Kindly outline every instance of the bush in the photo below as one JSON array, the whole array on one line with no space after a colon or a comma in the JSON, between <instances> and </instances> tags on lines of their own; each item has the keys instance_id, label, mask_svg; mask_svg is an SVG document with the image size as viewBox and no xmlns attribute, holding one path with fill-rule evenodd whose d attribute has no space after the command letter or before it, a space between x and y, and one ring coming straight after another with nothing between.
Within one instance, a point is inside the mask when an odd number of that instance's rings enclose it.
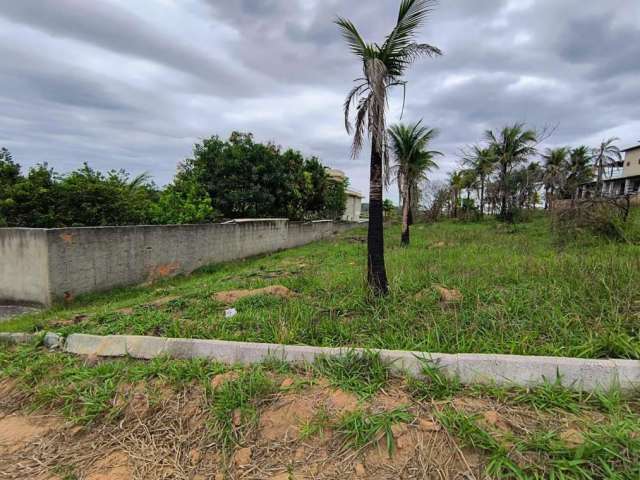
<instances>
[{"instance_id":1,"label":"bush","mask_svg":"<svg viewBox=\"0 0 640 480\"><path fill-rule=\"evenodd\" d=\"M594 198L575 202L569 208L553 210L552 215L552 230L557 242L563 244L575 241L586 236L594 236L616 241L631 242L638 239L637 229L633 222L635 215L631 215L629 199Z\"/></svg>"}]
</instances>

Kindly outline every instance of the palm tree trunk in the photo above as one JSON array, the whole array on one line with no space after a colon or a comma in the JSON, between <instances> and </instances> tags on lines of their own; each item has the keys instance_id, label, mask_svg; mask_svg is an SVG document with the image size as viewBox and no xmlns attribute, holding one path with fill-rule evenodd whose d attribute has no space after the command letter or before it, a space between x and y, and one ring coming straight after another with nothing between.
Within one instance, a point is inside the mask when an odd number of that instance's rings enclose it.
<instances>
[{"instance_id":1,"label":"palm tree trunk","mask_svg":"<svg viewBox=\"0 0 640 480\"><path fill-rule=\"evenodd\" d=\"M502 168L501 191L502 189L501 195L501 199L500 216L502 219L506 218L507 212L507 168L505 164Z\"/></svg>"},{"instance_id":2,"label":"palm tree trunk","mask_svg":"<svg viewBox=\"0 0 640 480\"><path fill-rule=\"evenodd\" d=\"M485 180L483 176L481 179L481 183L480 202L480 212L482 218L484 215L484 198Z\"/></svg>"},{"instance_id":3,"label":"palm tree trunk","mask_svg":"<svg viewBox=\"0 0 640 480\"><path fill-rule=\"evenodd\" d=\"M383 213L382 154L376 146L379 144L375 134L372 134L372 143L370 169L370 188L369 211L368 236L368 283L374 294L378 296L386 295L388 292L388 284L385 267L384 256Z\"/></svg>"},{"instance_id":4,"label":"palm tree trunk","mask_svg":"<svg viewBox=\"0 0 640 480\"><path fill-rule=\"evenodd\" d=\"M404 246L408 246L410 242L410 230L409 232L410 224L410 214L411 210L410 203L410 198L408 190L408 187L405 187L402 210L402 222L401 245Z\"/></svg>"}]
</instances>

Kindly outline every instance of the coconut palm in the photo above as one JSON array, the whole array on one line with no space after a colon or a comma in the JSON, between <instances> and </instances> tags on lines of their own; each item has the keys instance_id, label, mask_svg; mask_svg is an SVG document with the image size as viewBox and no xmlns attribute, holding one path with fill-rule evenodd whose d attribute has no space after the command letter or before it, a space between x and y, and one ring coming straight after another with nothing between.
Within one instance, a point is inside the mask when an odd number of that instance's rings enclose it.
<instances>
[{"instance_id":1,"label":"coconut palm","mask_svg":"<svg viewBox=\"0 0 640 480\"><path fill-rule=\"evenodd\" d=\"M566 173L570 149L567 147L559 147L561 148L549 149L541 156L544 161L544 167L543 182L545 190L545 209L550 208L551 200L556 194L564 189L566 181Z\"/></svg>"},{"instance_id":2,"label":"coconut palm","mask_svg":"<svg viewBox=\"0 0 640 480\"><path fill-rule=\"evenodd\" d=\"M526 129L522 123L517 123L513 125L505 127L497 134L490 130L486 131L484 136L496 160L496 164L498 169L498 179L501 191L500 194L500 211L499 216L504 219L508 214L508 210L507 199L509 195L508 183L510 174L514 166L525 162L528 158L536 153L537 134L534 130Z\"/></svg>"},{"instance_id":3,"label":"coconut palm","mask_svg":"<svg viewBox=\"0 0 640 480\"><path fill-rule=\"evenodd\" d=\"M396 161L396 163L387 170L387 178L396 177L402 200L402 225L401 244L407 246L410 240L409 225L410 210L419 193L419 183L427 180L426 173L438 167L433 157L444 155L440 152L433 150L427 150L428 145L439 132L435 129L422 126L420 121L411 125L399 124L393 125L389 128L388 133L390 140L390 148Z\"/></svg>"},{"instance_id":4,"label":"coconut palm","mask_svg":"<svg viewBox=\"0 0 640 480\"><path fill-rule=\"evenodd\" d=\"M396 25L381 45L374 43L365 43L352 21L339 17L336 22L352 52L362 61L363 77L356 79L356 85L349 93L344 104L345 126L348 133L354 132L352 154L355 158L363 147L366 130L371 138L370 188L368 236L368 282L375 295L383 295L389 292L384 260L383 223L382 201L383 195L383 163L387 156L385 147L386 127L386 111L389 90L395 86L406 86L403 76L408 68L417 57L441 55L441 51L433 46L415 42L415 35L434 5L432 0L402 0L400 7ZM352 128L350 110L354 104L356 108L355 124Z\"/></svg>"},{"instance_id":5,"label":"coconut palm","mask_svg":"<svg viewBox=\"0 0 640 480\"><path fill-rule=\"evenodd\" d=\"M613 169L615 165L622 161L622 155L620 150L614 143L620 140L616 136L602 141L599 147L593 150L593 158L595 166L597 170L597 177L596 194L601 196L605 169L608 168Z\"/></svg>"},{"instance_id":6,"label":"coconut palm","mask_svg":"<svg viewBox=\"0 0 640 480\"><path fill-rule=\"evenodd\" d=\"M575 197L579 185L586 183L592 180L592 170L591 166L592 156L591 150L587 147L583 145L572 149L570 153L566 167L566 182L564 192L564 198L571 198Z\"/></svg>"},{"instance_id":7,"label":"coconut palm","mask_svg":"<svg viewBox=\"0 0 640 480\"><path fill-rule=\"evenodd\" d=\"M471 151L464 156L463 163L475 172L480 186L480 213L482 217L484 214L485 188L488 179L495 167L495 157L491 148L483 148L476 145L471 148Z\"/></svg>"},{"instance_id":8,"label":"coconut palm","mask_svg":"<svg viewBox=\"0 0 640 480\"><path fill-rule=\"evenodd\" d=\"M451 195L451 201L452 207L451 212L453 217L456 218L458 214L458 208L460 201L460 195L465 183L464 173L460 170L451 172L449 176L449 180Z\"/></svg>"}]
</instances>

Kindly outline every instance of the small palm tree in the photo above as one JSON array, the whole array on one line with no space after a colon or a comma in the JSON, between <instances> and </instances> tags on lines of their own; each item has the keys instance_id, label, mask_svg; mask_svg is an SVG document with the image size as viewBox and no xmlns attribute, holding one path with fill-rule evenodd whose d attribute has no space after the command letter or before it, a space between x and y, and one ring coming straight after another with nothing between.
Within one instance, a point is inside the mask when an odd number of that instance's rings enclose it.
<instances>
[{"instance_id":1,"label":"small palm tree","mask_svg":"<svg viewBox=\"0 0 640 480\"><path fill-rule=\"evenodd\" d=\"M390 147L396 160L395 164L389 168L387 178L395 176L401 193L402 205L402 225L401 244L405 246L410 244L409 224L410 210L418 195L420 182L428 180L426 174L438 166L433 157L444 155L440 151L427 150L428 145L439 132L435 129L422 126L420 121L414 124L407 125L403 124L397 124L390 127L388 133L390 140Z\"/></svg>"},{"instance_id":2,"label":"small palm tree","mask_svg":"<svg viewBox=\"0 0 640 480\"><path fill-rule=\"evenodd\" d=\"M484 216L485 190L486 184L488 179L495 167L496 160L493 152L491 148L484 148L476 145L472 147L471 152L464 155L463 163L475 172L480 186L480 215Z\"/></svg>"},{"instance_id":3,"label":"small palm tree","mask_svg":"<svg viewBox=\"0 0 640 480\"><path fill-rule=\"evenodd\" d=\"M500 190L500 211L499 216L503 219L507 217L508 211L507 199L509 195L508 183L510 174L514 166L524 162L531 156L536 153L537 133L533 130L525 129L523 123L517 123L513 125L505 127L497 134L490 130L485 132L485 139L488 143L496 160L498 171Z\"/></svg>"},{"instance_id":4,"label":"small palm tree","mask_svg":"<svg viewBox=\"0 0 640 480\"><path fill-rule=\"evenodd\" d=\"M545 209L549 208L551 203L550 201L556 194L564 189L566 181L566 176L568 157L571 150L567 147L559 147L561 148L549 149L541 156L544 161L543 183L545 188Z\"/></svg>"},{"instance_id":5,"label":"small palm tree","mask_svg":"<svg viewBox=\"0 0 640 480\"><path fill-rule=\"evenodd\" d=\"M611 168L612 171L615 165L622 161L622 155L620 150L614 143L620 140L616 137L612 137L607 140L603 140L598 148L593 150L593 158L597 172L597 178L596 193L599 197L602 193L603 180L606 168Z\"/></svg>"},{"instance_id":6,"label":"small palm tree","mask_svg":"<svg viewBox=\"0 0 640 480\"><path fill-rule=\"evenodd\" d=\"M383 221L382 201L383 197L383 161L387 159L386 144L386 110L388 99L388 91L394 86L404 86L403 76L415 59L422 56L432 56L441 55L441 51L433 46L415 42L415 35L434 5L432 0L402 0L396 25L381 45L374 43L365 43L352 21L339 17L336 21L349 47L362 63L363 77L357 79L355 87L350 91L344 104L345 126L348 133L354 133L352 154L355 159L363 146L366 129L371 137L370 185L368 237L368 282L374 294L383 296L389 291L384 260ZM350 118L350 110L352 105L356 105L355 125L352 129Z\"/></svg>"}]
</instances>

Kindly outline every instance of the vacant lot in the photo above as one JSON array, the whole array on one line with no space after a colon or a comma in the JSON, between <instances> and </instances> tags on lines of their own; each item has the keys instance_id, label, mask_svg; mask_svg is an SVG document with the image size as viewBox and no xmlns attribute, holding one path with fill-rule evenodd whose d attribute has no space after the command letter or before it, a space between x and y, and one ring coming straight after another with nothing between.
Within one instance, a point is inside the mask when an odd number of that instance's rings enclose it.
<instances>
[{"instance_id":1,"label":"vacant lot","mask_svg":"<svg viewBox=\"0 0 640 480\"><path fill-rule=\"evenodd\" d=\"M30 346L0 350L0 479L86 480L172 479L187 480L330 480L351 478L456 480L463 479L640 479L640 408L636 399L624 397L617 391L588 395L568 391L552 383L533 389L503 389L485 386L463 387L454 379L445 379L434 367L425 365L426 378L392 377L387 366L374 354L320 360L314 365L292 367L275 362L243 368L202 361L157 359L147 362L82 358Z\"/></svg>"},{"instance_id":2,"label":"vacant lot","mask_svg":"<svg viewBox=\"0 0 640 480\"><path fill-rule=\"evenodd\" d=\"M74 304L18 318L0 326L4 331L46 329L65 333L80 332L102 334L122 333L335 346L357 346L458 353L470 352L601 357L640 358L640 257L637 246L594 240L559 249L552 241L546 219L541 217L532 222L512 227L489 221L480 224L446 223L413 226L411 247L400 248L398 227L387 228L386 246L391 295L382 301L368 298L365 282L366 243L364 229L353 231L334 239L260 258L214 266L189 276L146 287L131 288L78 299ZM265 294L236 300L222 291L260 288L278 285L290 288L292 295ZM436 286L457 290L464 296L460 302L442 302ZM225 318L225 309L234 306L238 314Z\"/></svg>"}]
</instances>

